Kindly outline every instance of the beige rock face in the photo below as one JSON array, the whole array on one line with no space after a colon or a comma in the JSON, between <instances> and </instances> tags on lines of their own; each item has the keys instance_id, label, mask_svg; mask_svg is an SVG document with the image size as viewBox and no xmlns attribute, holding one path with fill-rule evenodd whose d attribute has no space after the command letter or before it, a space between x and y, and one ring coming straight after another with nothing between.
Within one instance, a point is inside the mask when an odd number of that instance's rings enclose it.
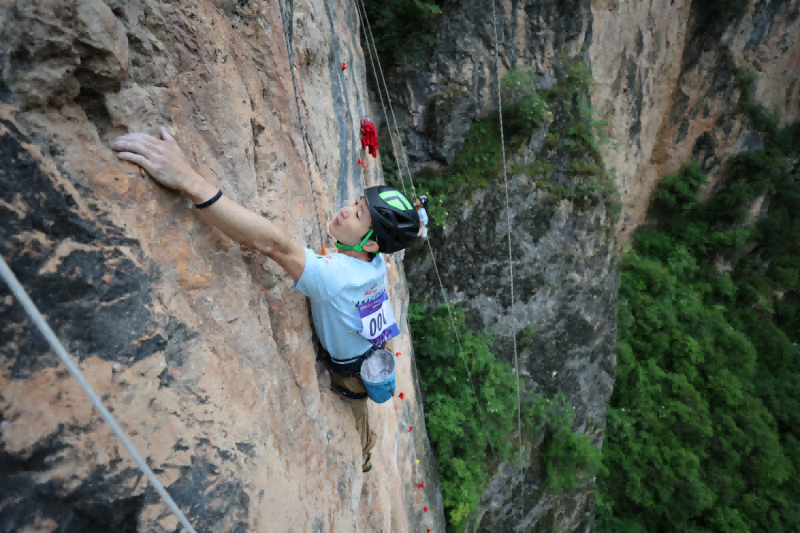
<instances>
[{"instance_id":1,"label":"beige rock face","mask_svg":"<svg viewBox=\"0 0 800 533\"><path fill-rule=\"evenodd\" d=\"M129 131L154 131L163 124L174 134L196 169L238 202L285 227L294 238L315 250L331 242L324 228L334 212L360 195L363 184L378 183L377 162L360 151L359 118L369 112L354 6L348 2L215 1L192 2L63 0L4 4L0 11L4 52L0 88L0 194L0 251L71 353L80 359L83 372L198 531L443 531L443 510L414 375L405 317L406 287L395 266L389 269L392 302L403 332L393 345L399 351L397 385L406 398L369 406L378 441L370 474L362 475L359 442L350 408L331 391L325 365L317 360L306 297L292 291L292 280L269 260L236 244L204 222L187 200L158 186L136 166L119 161L108 145L111 138ZM0 295L0 432L0 510L3 526L22 531L85 530L176 531L179 526L53 354L4 286ZM287 34L291 35L295 75L288 57Z\"/></svg>"},{"instance_id":2,"label":"beige rock face","mask_svg":"<svg viewBox=\"0 0 800 533\"><path fill-rule=\"evenodd\" d=\"M728 157L742 150L761 147L762 139L739 108L741 94L735 83L733 66L756 74L755 97L786 126L800 117L800 1L751 3L743 16L729 27L719 40L708 39L702 30L691 30L690 3L670 0L639 3L623 2L593 2L593 43L589 50L595 82L593 105L602 118L610 119L609 136L615 144L605 152L607 167L615 167L623 199L623 213L619 228L622 239L628 238L633 230L644 221L651 192L660 178L689 161L699 161L709 174L708 195L720 177L720 170Z\"/></svg>"},{"instance_id":3,"label":"beige rock face","mask_svg":"<svg viewBox=\"0 0 800 533\"><path fill-rule=\"evenodd\" d=\"M799 119L800 83L800 1L796 1L768 4L752 3L740 21L728 28L717 47L688 53L675 96L676 105L658 140L660 156L654 160L659 177L678 169L682 163L693 160L703 163L709 172L710 182L706 189L708 195L720 176L720 170L728 158L743 150L762 147L763 140L748 117L738 109L742 95L735 85L732 70L734 65L745 73L756 74L755 98L778 118L780 124L785 125Z\"/></svg>"},{"instance_id":4,"label":"beige rock face","mask_svg":"<svg viewBox=\"0 0 800 533\"><path fill-rule=\"evenodd\" d=\"M800 2L796 1L777 3L773 6L758 6L753 2L740 23L729 29L723 37L722 42L732 50L738 66L744 66L757 74L755 95L757 100L763 103L779 120L782 126L800 119Z\"/></svg>"},{"instance_id":5,"label":"beige rock face","mask_svg":"<svg viewBox=\"0 0 800 533\"><path fill-rule=\"evenodd\" d=\"M592 106L597 114L596 119L608 120L607 133L612 144L606 147L604 157L607 168L616 168L617 184L622 194L623 204L620 228L625 235L630 226L641 222L641 217L646 210L652 187L659 177L652 162L659 132L672 107L673 96L680 71L690 9L690 0L656 0L641 2L628 2L612 0L592 1L592 44L588 50L594 83Z\"/></svg>"}]
</instances>

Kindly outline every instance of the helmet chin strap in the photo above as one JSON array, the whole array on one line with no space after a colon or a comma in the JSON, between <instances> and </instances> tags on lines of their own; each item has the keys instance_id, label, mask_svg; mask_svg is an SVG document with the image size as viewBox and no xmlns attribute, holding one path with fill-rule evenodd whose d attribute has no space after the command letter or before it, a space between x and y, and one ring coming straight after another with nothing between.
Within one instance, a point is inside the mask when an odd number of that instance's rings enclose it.
<instances>
[{"instance_id":1,"label":"helmet chin strap","mask_svg":"<svg viewBox=\"0 0 800 533\"><path fill-rule=\"evenodd\" d=\"M335 244L336 247L343 250L352 250L360 252L363 251L363 246L372 235L374 230L370 230L366 235L360 244L355 246L351 246L343 244L337 241Z\"/></svg>"}]
</instances>

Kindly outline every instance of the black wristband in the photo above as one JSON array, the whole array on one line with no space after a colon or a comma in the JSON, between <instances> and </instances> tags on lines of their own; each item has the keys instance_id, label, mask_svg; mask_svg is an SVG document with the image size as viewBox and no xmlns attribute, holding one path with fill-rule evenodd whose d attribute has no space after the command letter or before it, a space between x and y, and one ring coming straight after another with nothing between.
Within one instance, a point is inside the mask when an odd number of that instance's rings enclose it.
<instances>
[{"instance_id":1,"label":"black wristband","mask_svg":"<svg viewBox=\"0 0 800 533\"><path fill-rule=\"evenodd\" d=\"M218 190L214 196L208 200L201 203L195 205L194 207L198 209L202 209L210 206L220 199L222 195L222 191Z\"/></svg>"}]
</instances>

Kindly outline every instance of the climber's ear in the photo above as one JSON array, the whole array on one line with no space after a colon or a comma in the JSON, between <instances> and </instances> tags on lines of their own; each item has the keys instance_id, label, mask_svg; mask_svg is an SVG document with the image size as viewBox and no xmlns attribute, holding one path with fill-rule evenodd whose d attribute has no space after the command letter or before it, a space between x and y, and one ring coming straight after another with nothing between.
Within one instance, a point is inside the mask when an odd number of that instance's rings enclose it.
<instances>
[{"instance_id":1,"label":"climber's ear","mask_svg":"<svg viewBox=\"0 0 800 533\"><path fill-rule=\"evenodd\" d=\"M371 239L370 238L363 246L363 250L367 252L373 253L377 253L379 250L379 246L377 242Z\"/></svg>"}]
</instances>

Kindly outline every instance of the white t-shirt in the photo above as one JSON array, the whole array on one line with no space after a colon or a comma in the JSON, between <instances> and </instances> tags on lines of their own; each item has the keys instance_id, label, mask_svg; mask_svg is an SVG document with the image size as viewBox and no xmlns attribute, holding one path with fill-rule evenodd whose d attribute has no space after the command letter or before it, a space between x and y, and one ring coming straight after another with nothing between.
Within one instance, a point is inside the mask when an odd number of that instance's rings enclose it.
<instances>
[{"instance_id":1,"label":"white t-shirt","mask_svg":"<svg viewBox=\"0 0 800 533\"><path fill-rule=\"evenodd\" d=\"M306 260L304 270L299 280L294 283L293 289L309 297L310 301L314 326L321 343L334 360L348 360L364 353L373 346L366 338L359 333L362 329L362 322L357 305L375 298L385 291L387 282L386 264L380 253L369 263L338 253L321 256L309 249L305 249Z\"/></svg>"}]
</instances>

